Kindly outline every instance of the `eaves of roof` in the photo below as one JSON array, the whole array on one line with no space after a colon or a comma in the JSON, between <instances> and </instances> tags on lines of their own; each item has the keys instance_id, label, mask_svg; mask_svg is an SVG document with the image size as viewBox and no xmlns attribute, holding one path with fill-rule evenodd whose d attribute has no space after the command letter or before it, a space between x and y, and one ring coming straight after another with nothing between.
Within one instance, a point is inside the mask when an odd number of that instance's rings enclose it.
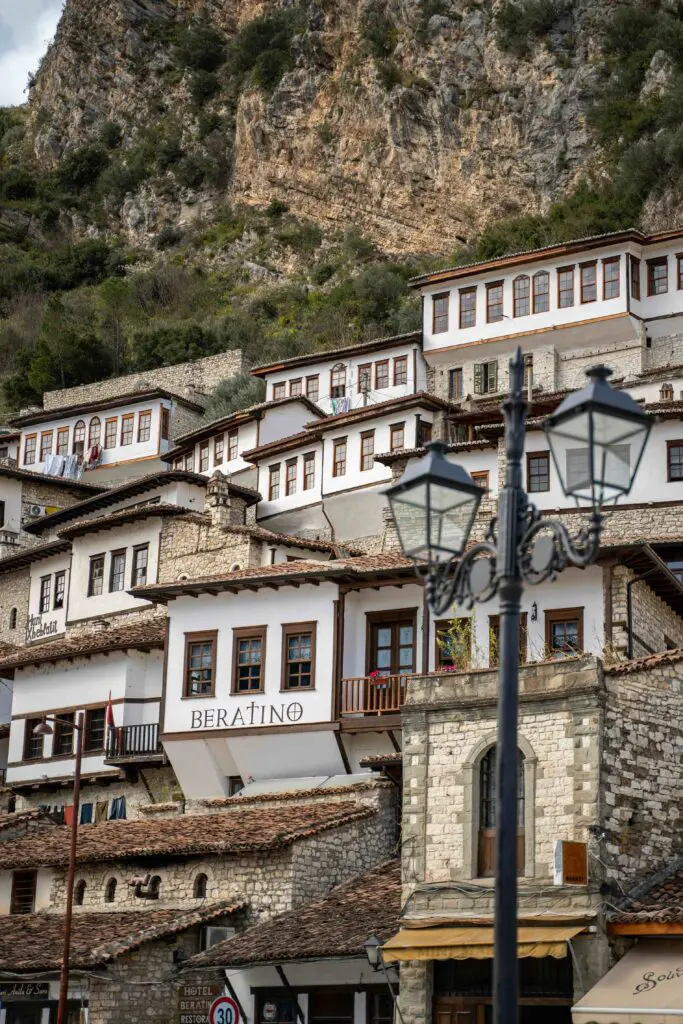
<instances>
[{"instance_id":1,"label":"eaves of roof","mask_svg":"<svg viewBox=\"0 0 683 1024\"><path fill-rule=\"evenodd\" d=\"M71 546L69 541L58 539L47 543L25 548L0 560L0 574L26 567L36 561L64 552L69 551Z\"/></svg>"},{"instance_id":2,"label":"eaves of roof","mask_svg":"<svg viewBox=\"0 0 683 1024\"><path fill-rule=\"evenodd\" d=\"M190 409L199 413L203 412L204 406L185 397L160 388L153 388L142 391L129 392L107 399L101 399L47 410L43 409L33 411L14 417L10 421L11 425L23 427L29 425L68 418L75 415L87 415L113 408L118 408L124 405L136 404L156 398L163 398L181 404Z\"/></svg>"},{"instance_id":3,"label":"eaves of roof","mask_svg":"<svg viewBox=\"0 0 683 1024\"><path fill-rule=\"evenodd\" d=\"M116 629L109 629L96 632L63 637L19 648L10 653L0 657L0 671L9 671L18 668L80 657L85 657L117 651L138 650L147 651L164 648L166 633L166 620L160 623L150 622L139 623Z\"/></svg>"},{"instance_id":4,"label":"eaves of roof","mask_svg":"<svg viewBox=\"0 0 683 1024\"><path fill-rule=\"evenodd\" d=\"M287 358L274 363L257 366L251 370L252 375L261 377L281 370L285 371L296 367L343 358L392 347L401 343L422 342L422 333L420 330L378 339L340 348L328 350Z\"/></svg>"},{"instance_id":5,"label":"eaves of roof","mask_svg":"<svg viewBox=\"0 0 683 1024\"><path fill-rule=\"evenodd\" d=\"M77 480L61 477L57 477L35 472L10 465L6 462L0 460L0 477L22 480L53 485L92 496L106 491L106 487Z\"/></svg>"}]
</instances>

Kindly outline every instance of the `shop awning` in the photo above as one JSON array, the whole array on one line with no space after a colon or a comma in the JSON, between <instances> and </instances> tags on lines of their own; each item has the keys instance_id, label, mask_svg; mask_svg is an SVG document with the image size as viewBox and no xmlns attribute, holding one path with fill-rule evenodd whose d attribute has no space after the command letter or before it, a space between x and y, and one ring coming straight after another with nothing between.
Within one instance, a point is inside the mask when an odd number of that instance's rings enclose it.
<instances>
[{"instance_id":1,"label":"shop awning","mask_svg":"<svg viewBox=\"0 0 683 1024\"><path fill-rule=\"evenodd\" d=\"M493 957L494 927L455 927L403 928L382 947L385 961L404 960L487 959ZM532 957L539 958L550 956L562 959L567 953L567 941L583 930L585 925L571 925L519 926L518 931L518 958Z\"/></svg>"},{"instance_id":2,"label":"shop awning","mask_svg":"<svg viewBox=\"0 0 683 1024\"><path fill-rule=\"evenodd\" d=\"M627 952L622 958L572 1009L573 1024L683 1024L683 942L674 940L642 940L638 945Z\"/></svg>"}]
</instances>

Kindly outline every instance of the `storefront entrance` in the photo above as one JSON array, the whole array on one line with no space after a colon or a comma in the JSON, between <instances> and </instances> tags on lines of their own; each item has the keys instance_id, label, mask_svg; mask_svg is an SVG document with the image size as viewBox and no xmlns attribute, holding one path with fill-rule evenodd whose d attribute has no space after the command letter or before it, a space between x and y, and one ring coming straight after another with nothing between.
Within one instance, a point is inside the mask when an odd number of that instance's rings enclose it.
<instances>
[{"instance_id":1,"label":"storefront entrance","mask_svg":"<svg viewBox=\"0 0 683 1024\"><path fill-rule=\"evenodd\" d=\"M434 961L434 991L433 1018L434 1024L493 1024L492 987L492 959ZM573 982L571 957L567 956L559 959L553 957L523 958L518 961L520 970L520 1024L571 1024L571 1007L573 1000Z\"/></svg>"}]
</instances>

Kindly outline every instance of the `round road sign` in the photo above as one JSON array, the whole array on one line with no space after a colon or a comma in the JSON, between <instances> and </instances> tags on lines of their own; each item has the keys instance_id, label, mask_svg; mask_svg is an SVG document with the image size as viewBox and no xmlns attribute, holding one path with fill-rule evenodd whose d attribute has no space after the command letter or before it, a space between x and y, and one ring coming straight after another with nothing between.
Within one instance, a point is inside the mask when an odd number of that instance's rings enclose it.
<instances>
[{"instance_id":1,"label":"round road sign","mask_svg":"<svg viewBox=\"0 0 683 1024\"><path fill-rule=\"evenodd\" d=\"M222 995L214 1000L209 1010L209 1024L239 1024L240 1020L240 1013L237 1003L231 997Z\"/></svg>"}]
</instances>

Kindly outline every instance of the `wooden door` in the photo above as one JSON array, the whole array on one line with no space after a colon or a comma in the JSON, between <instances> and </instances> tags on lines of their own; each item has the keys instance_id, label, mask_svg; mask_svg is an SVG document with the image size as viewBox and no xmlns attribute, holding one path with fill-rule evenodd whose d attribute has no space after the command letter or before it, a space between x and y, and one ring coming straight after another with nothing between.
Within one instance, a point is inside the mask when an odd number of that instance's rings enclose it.
<instances>
[{"instance_id":1,"label":"wooden door","mask_svg":"<svg viewBox=\"0 0 683 1024\"><path fill-rule=\"evenodd\" d=\"M454 997L442 998L436 997L433 1003L433 1024L485 1024L485 1005L476 1005L471 998L460 998Z\"/></svg>"},{"instance_id":2,"label":"wooden door","mask_svg":"<svg viewBox=\"0 0 683 1024\"><path fill-rule=\"evenodd\" d=\"M383 676L409 674L415 671L416 629L415 616L411 614L410 618L369 618L368 674L376 672Z\"/></svg>"}]
</instances>

